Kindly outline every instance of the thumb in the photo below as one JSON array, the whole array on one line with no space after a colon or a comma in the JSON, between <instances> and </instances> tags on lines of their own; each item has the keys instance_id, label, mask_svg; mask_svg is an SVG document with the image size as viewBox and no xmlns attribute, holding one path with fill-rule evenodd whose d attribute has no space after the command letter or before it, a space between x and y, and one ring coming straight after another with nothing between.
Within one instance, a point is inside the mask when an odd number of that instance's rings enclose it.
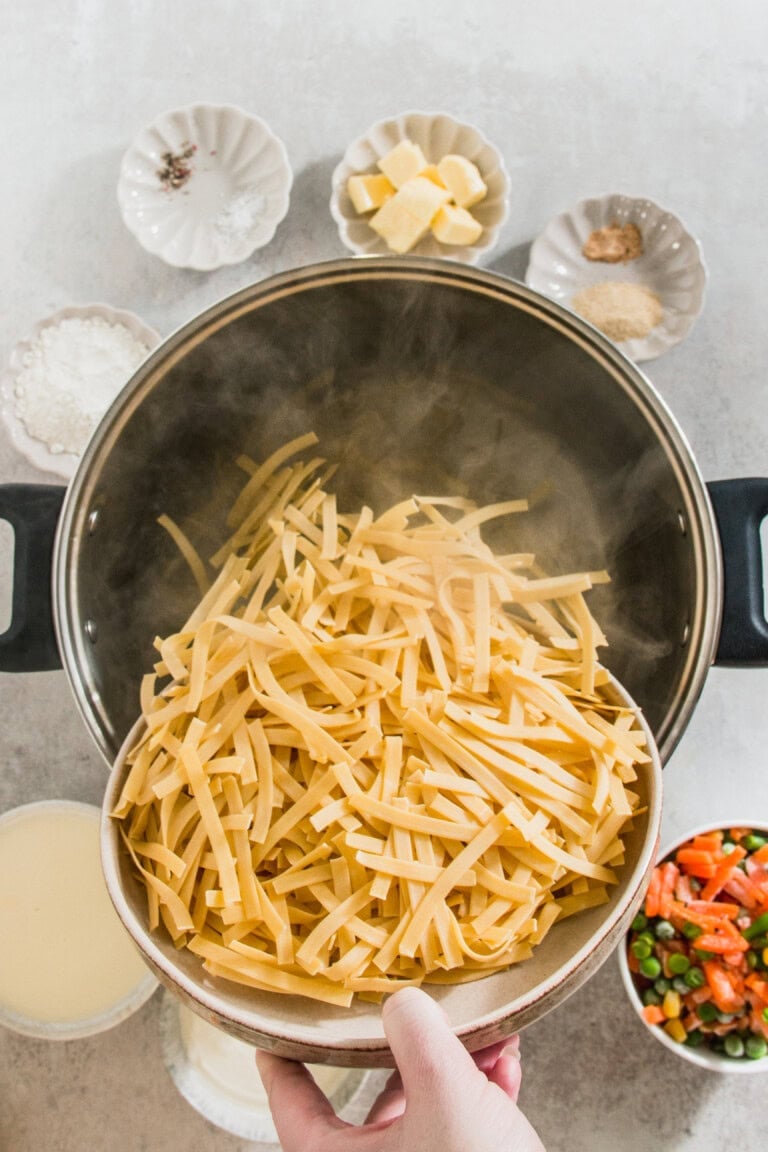
<instances>
[{"instance_id":1,"label":"thumb","mask_svg":"<svg viewBox=\"0 0 768 1152\"><path fill-rule=\"evenodd\" d=\"M436 1095L448 1102L460 1090L462 1096L475 1080L479 1085L486 1081L472 1058L452 1031L443 1010L429 995L417 988L411 987L400 990L385 1002L383 1009L384 1030L402 1079L406 1100L412 1106L425 1099L433 1109Z\"/></svg>"}]
</instances>

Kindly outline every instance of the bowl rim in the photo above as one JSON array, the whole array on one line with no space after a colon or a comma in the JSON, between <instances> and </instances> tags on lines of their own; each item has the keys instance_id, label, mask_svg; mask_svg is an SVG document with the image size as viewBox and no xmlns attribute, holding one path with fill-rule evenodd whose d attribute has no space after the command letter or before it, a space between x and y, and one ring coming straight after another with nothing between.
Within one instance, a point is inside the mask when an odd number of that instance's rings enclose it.
<instances>
[{"instance_id":1,"label":"bowl rim","mask_svg":"<svg viewBox=\"0 0 768 1152\"><path fill-rule=\"evenodd\" d=\"M616 950L618 966L629 1002L636 1010L636 1015L642 1027L667 1049L697 1067L717 1073L747 1075L768 1072L768 1056L759 1060L735 1059L707 1050L703 1051L674 1042L661 1028L649 1024L642 1018L642 1007L627 960L626 945L629 935L627 931ZM748 828L768 832L768 817L763 820L729 819L703 822L670 840L659 852L657 863L661 863L674 851L695 836L729 828Z\"/></svg>"},{"instance_id":2,"label":"bowl rim","mask_svg":"<svg viewBox=\"0 0 768 1152\"><path fill-rule=\"evenodd\" d=\"M175 966L155 940L122 888L119 860L122 850L117 822L110 816L128 768L127 757L145 725L141 717L129 732L115 760L105 790L101 822L102 866L110 898L120 919L158 978L193 1010L256 1045L266 1047L292 1059L321 1063L382 1066L391 1056L385 1035L344 1039L298 1038L270 1020L270 1030L247 1019L247 1010L227 1003L226 993L213 986L207 987ZM660 754L645 716L622 687L610 677L610 692L634 709L639 726L645 734L650 761L644 769L648 774L648 803L643 817L647 822L643 842L631 872L626 876L624 893L593 935L548 977L516 998L453 1030L470 1050L477 1050L521 1028L552 1009L578 989L594 970L584 971L590 956L598 959L595 969L607 961L616 943L617 931L623 940L623 924L628 924L638 907L657 852L662 800L662 771ZM552 1002L542 1009L540 1002L547 997Z\"/></svg>"},{"instance_id":3,"label":"bowl rim","mask_svg":"<svg viewBox=\"0 0 768 1152\"><path fill-rule=\"evenodd\" d=\"M123 223L145 251L160 258L170 266L198 271L209 271L242 263L257 251L271 242L279 225L288 213L294 176L286 145L261 116L233 103L196 101L191 103L166 109L137 130L121 158L116 193L118 203ZM139 220L127 191L129 163L133 154L140 151L137 141L145 133L156 129L169 117L180 114L193 115L200 110L237 117L243 121L254 125L264 133L265 139L276 151L282 180L281 193L277 206L269 218L265 218L265 232L252 244L247 243L238 248L232 245L228 255L214 262L171 259L163 254L162 246L152 246L148 241L148 233Z\"/></svg>"},{"instance_id":4,"label":"bowl rim","mask_svg":"<svg viewBox=\"0 0 768 1152\"><path fill-rule=\"evenodd\" d=\"M456 253L443 244L445 255L431 257L453 259L462 264L472 264L494 249L498 242L500 233L510 214L510 178L502 151L486 134L482 128L470 121L461 119L446 111L427 111L411 108L395 115L380 118L349 142L340 160L332 172L329 208L338 230L339 238L348 250L359 256L392 256L383 241L384 247L375 251L354 241L349 234L348 225L355 220L341 211L340 198L348 176L360 173L348 160L350 152L367 141L372 134L411 118L418 118L428 121L446 120L458 127L473 132L480 140L482 147L490 149L494 154L503 185L498 219L483 231L488 234L484 243L462 246ZM404 256L423 256L418 245Z\"/></svg>"},{"instance_id":5,"label":"bowl rim","mask_svg":"<svg viewBox=\"0 0 768 1152\"><path fill-rule=\"evenodd\" d=\"M55 1041L64 1041L88 1038L115 1027L137 1011L151 998L158 986L158 980L148 968L140 980L130 992L112 1006L92 1016L82 1017L69 1021L40 1021L9 1009L0 1003L0 1026L27 1037ZM93 821L98 827L101 815L99 806L79 801L54 798L25 803L9 809L0 814L0 828L24 819L35 810L76 812Z\"/></svg>"}]
</instances>

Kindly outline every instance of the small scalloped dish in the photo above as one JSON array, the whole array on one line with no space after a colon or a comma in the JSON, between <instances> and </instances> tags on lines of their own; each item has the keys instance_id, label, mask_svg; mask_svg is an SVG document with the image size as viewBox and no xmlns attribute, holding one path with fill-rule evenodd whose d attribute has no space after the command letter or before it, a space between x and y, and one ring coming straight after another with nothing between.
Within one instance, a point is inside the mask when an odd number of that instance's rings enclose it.
<instances>
[{"instance_id":1,"label":"small scalloped dish","mask_svg":"<svg viewBox=\"0 0 768 1152\"><path fill-rule=\"evenodd\" d=\"M583 289L607 281L619 281L642 285L658 296L662 306L662 319L646 336L621 341L617 346L634 361L654 359L685 339L702 309L705 295L706 271L698 242L686 229L680 219L651 200L619 194L608 194L581 201L572 209L553 218L532 245L526 279L527 286L571 308L574 295ZM615 222L620 225L635 224L642 235L643 253L627 262L609 263L584 257L582 250L591 233Z\"/></svg>"},{"instance_id":2,"label":"small scalloped dish","mask_svg":"<svg viewBox=\"0 0 768 1152\"><path fill-rule=\"evenodd\" d=\"M138 135L123 157L118 185L118 201L125 224L145 249L173 266L205 271L243 261L271 240L288 211L292 174L284 145L261 119L234 106L216 106L199 104L166 112Z\"/></svg>"},{"instance_id":3,"label":"small scalloped dish","mask_svg":"<svg viewBox=\"0 0 768 1152\"><path fill-rule=\"evenodd\" d=\"M36 323L26 335L15 344L0 377L0 414L16 449L35 467L70 480L74 476L88 439L110 405L141 363L161 341L160 335L132 312L100 303L64 307ZM94 394L89 394L89 381L76 379L77 356L72 352L69 362L70 387L64 386L53 377L45 382L45 432L24 411L22 377L29 357L35 355L43 332L71 319L84 321L95 320L124 328L145 353L127 372L124 379L107 377L104 370L103 349L94 348L95 368L102 377ZM78 448L61 434L68 426Z\"/></svg>"},{"instance_id":4,"label":"small scalloped dish","mask_svg":"<svg viewBox=\"0 0 768 1152\"><path fill-rule=\"evenodd\" d=\"M359 255L393 255L385 241L370 227L370 215L357 214L347 191L349 176L378 172L377 162L405 138L420 147L429 164L435 164L447 154L459 154L476 165L488 189L486 196L469 210L484 229L473 245L444 245L430 232L411 249L409 255L448 258L470 264L476 263L494 247L508 212L509 179L501 154L477 128L443 113L406 112L394 118L379 121L349 146L332 176L331 213L338 226L339 236L347 248Z\"/></svg>"}]
</instances>

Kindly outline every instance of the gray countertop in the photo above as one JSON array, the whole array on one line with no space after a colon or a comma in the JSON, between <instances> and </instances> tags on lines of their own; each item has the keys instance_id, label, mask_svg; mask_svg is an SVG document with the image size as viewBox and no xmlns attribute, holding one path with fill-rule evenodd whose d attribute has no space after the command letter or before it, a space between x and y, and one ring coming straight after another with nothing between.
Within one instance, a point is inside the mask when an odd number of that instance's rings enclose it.
<instances>
[{"instance_id":1,"label":"gray countertop","mask_svg":"<svg viewBox=\"0 0 768 1152\"><path fill-rule=\"evenodd\" d=\"M631 4L592 0L531 5L520 0L336 2L240 0L100 4L87 0L30 0L1 6L0 259L4 282L0 335L1 355L39 319L63 305L99 301L133 310L164 334L240 286L282 269L344 254L327 208L330 174L346 144L376 119L405 109L446 110L478 124L504 153L511 176L511 212L490 267L522 278L530 242L553 214L592 194L611 190L647 195L680 214L702 243L710 277L705 312L686 341L645 369L683 426L706 479L768 474L768 324L768 162L768 9L761 0ZM583 989L523 1035L523 1104L549 1150L709 1150L761 1148L766 1079L704 1074L678 1060L648 1038L625 1000L614 957ZM241 265L205 274L172 269L144 252L122 225L114 195L120 156L139 128L168 108L199 101L236 103L261 115L286 144L295 176L290 212L271 244ZM0 1148L5 1152L57 1152L233 1150L247 1145L209 1125L178 1096L161 1063L155 998L120 1028L90 1040L50 1045L0 1030ZM768 671L713 669L685 736L665 769L665 838L701 821L740 816L768 822ZM100 803L106 770L76 710L63 672L0 676L0 811L37 798L64 797ZM0 480L44 483L54 479L26 464L0 429ZM10 532L0 524L0 575L6 621Z\"/></svg>"}]
</instances>

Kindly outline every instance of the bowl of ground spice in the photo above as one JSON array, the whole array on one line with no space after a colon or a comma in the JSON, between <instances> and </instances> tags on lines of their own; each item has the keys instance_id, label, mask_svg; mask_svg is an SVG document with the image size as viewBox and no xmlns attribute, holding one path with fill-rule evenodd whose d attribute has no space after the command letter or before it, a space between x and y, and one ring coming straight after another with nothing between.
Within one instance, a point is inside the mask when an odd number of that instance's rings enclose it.
<instances>
[{"instance_id":1,"label":"bowl of ground spice","mask_svg":"<svg viewBox=\"0 0 768 1152\"><path fill-rule=\"evenodd\" d=\"M698 242L677 216L650 200L615 193L580 201L574 208L553 218L532 245L526 279L528 285L572 309L614 341L632 360L639 361L657 358L687 336L703 307L707 274Z\"/></svg>"}]
</instances>

